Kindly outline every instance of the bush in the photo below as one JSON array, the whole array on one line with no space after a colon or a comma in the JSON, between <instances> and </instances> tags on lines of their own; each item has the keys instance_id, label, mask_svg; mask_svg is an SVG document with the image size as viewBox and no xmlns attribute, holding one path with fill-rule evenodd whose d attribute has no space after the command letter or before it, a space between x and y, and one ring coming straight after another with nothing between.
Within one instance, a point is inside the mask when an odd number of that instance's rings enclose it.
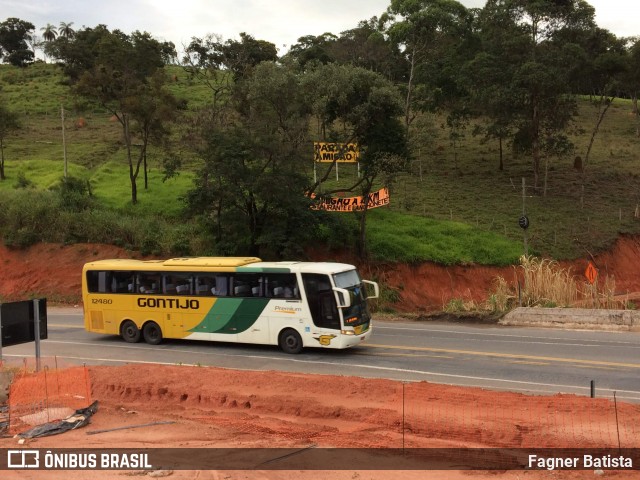
<instances>
[{"instance_id":1,"label":"bush","mask_svg":"<svg viewBox=\"0 0 640 480\"><path fill-rule=\"evenodd\" d=\"M69 176L62 178L58 189L61 209L78 212L90 208L92 205L91 191L89 182L85 180Z\"/></svg>"},{"instance_id":2,"label":"bush","mask_svg":"<svg viewBox=\"0 0 640 480\"><path fill-rule=\"evenodd\" d=\"M51 192L37 192L15 191L13 192L5 192L0 198L0 227L4 243L8 246L23 248L41 241L59 241L58 233L60 228L55 198Z\"/></svg>"},{"instance_id":3,"label":"bush","mask_svg":"<svg viewBox=\"0 0 640 480\"><path fill-rule=\"evenodd\" d=\"M23 171L19 171L17 175L17 177L16 181L14 185L14 188L19 189L25 189L32 188L34 185L32 181L27 178L25 173Z\"/></svg>"},{"instance_id":4,"label":"bush","mask_svg":"<svg viewBox=\"0 0 640 480\"><path fill-rule=\"evenodd\" d=\"M86 192L76 196L78 183L63 186L57 191L10 191L0 192L0 235L7 246L23 248L39 242L82 243L88 242L110 244L140 251L144 254L167 255L174 250L178 250L182 254L190 254L190 238L196 234L189 225L172 226L161 218L133 216L104 209L77 209L82 205L75 201L86 197Z\"/></svg>"}]
</instances>

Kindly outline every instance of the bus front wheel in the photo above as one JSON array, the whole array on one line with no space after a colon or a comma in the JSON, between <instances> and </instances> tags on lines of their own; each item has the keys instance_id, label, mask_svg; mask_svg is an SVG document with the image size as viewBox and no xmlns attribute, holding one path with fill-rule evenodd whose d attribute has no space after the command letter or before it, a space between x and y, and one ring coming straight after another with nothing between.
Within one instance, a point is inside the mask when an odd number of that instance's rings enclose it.
<instances>
[{"instance_id":1,"label":"bus front wheel","mask_svg":"<svg viewBox=\"0 0 640 480\"><path fill-rule=\"evenodd\" d=\"M141 337L141 332L133 321L127 320L122 325L120 331L121 336L126 342L131 343L136 343L140 341Z\"/></svg>"},{"instance_id":2,"label":"bus front wheel","mask_svg":"<svg viewBox=\"0 0 640 480\"><path fill-rule=\"evenodd\" d=\"M163 338L161 329L159 325L154 322L148 322L143 328L143 335L145 342L151 345L156 345L160 344Z\"/></svg>"},{"instance_id":3,"label":"bus front wheel","mask_svg":"<svg viewBox=\"0 0 640 480\"><path fill-rule=\"evenodd\" d=\"M287 329L280 333L279 340L279 345L282 350L286 353L291 354L296 354L301 352L303 348L303 344L302 339L297 331L291 329Z\"/></svg>"}]
</instances>

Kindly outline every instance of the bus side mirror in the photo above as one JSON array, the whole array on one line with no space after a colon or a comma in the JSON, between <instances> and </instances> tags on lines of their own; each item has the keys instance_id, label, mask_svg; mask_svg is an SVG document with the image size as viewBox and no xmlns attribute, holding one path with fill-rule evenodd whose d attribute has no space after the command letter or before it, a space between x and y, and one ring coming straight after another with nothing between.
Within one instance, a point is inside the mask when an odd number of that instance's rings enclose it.
<instances>
[{"instance_id":1,"label":"bus side mirror","mask_svg":"<svg viewBox=\"0 0 640 480\"><path fill-rule=\"evenodd\" d=\"M351 301L350 292L344 288L334 287L333 290L337 293L338 303L338 308L347 308L351 306Z\"/></svg>"},{"instance_id":2,"label":"bus side mirror","mask_svg":"<svg viewBox=\"0 0 640 480\"><path fill-rule=\"evenodd\" d=\"M372 281L364 280L363 281L364 285L365 283L365 287L369 286L373 287L374 293L373 295L368 295L369 290L368 287L366 291L367 293L366 298L369 299L375 298L379 298L379 287L377 283Z\"/></svg>"}]
</instances>

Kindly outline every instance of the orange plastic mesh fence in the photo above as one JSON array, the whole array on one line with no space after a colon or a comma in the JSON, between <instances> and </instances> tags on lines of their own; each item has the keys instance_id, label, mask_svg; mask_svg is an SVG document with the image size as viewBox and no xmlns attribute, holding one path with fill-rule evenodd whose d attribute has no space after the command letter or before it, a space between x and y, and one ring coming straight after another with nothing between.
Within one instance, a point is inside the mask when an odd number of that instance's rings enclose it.
<instances>
[{"instance_id":1,"label":"orange plastic mesh fence","mask_svg":"<svg viewBox=\"0 0 640 480\"><path fill-rule=\"evenodd\" d=\"M457 389L452 389L450 394L441 386L437 388L427 382L404 385L404 439L406 447L419 447L431 439L438 439L443 447L467 444L471 447L480 446L519 448L640 448L640 405L625 402L571 395L540 396L500 392L501 400L494 402L491 395L479 395L477 389L470 389L464 393ZM508 406L503 402L506 397Z\"/></svg>"},{"instance_id":2,"label":"orange plastic mesh fence","mask_svg":"<svg viewBox=\"0 0 640 480\"><path fill-rule=\"evenodd\" d=\"M28 429L34 426L62 419L72 414L76 409L88 407L92 403L89 373L87 367L63 364L55 358L45 358L40 361L39 371L34 360L23 360L20 366L4 364L4 368L13 369L13 380L9 389L8 408L9 416L9 432L14 433Z\"/></svg>"}]
</instances>

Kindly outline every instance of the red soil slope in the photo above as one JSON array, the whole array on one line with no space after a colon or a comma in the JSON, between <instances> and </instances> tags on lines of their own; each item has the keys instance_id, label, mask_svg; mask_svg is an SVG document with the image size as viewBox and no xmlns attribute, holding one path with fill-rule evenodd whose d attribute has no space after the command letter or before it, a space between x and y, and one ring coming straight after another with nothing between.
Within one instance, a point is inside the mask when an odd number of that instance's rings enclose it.
<instances>
[{"instance_id":1,"label":"red soil slope","mask_svg":"<svg viewBox=\"0 0 640 480\"><path fill-rule=\"evenodd\" d=\"M35 296L47 296L52 302L65 303L78 303L80 299L80 281L82 265L86 262L98 259L136 257L140 256L114 246L89 244L64 245L50 244L39 244L25 250L13 250L0 245L0 298L6 301L23 299ZM425 312L439 310L452 299L472 300L479 302L486 300L497 276L501 276L510 283L514 283L516 271L513 267L457 266L447 267L430 263L412 265L400 264L368 263L359 265L365 278L374 278L396 291L400 299L395 306L399 311L412 312ZM640 292L640 237L621 237L610 251L591 258L580 259L572 262L562 262L563 266L572 268L576 275L581 277L590 259L599 270L601 278L608 275L615 277L616 293L621 294ZM333 260L358 263L356 259L348 256L318 251L313 251L311 257L317 260Z\"/></svg>"}]
</instances>

